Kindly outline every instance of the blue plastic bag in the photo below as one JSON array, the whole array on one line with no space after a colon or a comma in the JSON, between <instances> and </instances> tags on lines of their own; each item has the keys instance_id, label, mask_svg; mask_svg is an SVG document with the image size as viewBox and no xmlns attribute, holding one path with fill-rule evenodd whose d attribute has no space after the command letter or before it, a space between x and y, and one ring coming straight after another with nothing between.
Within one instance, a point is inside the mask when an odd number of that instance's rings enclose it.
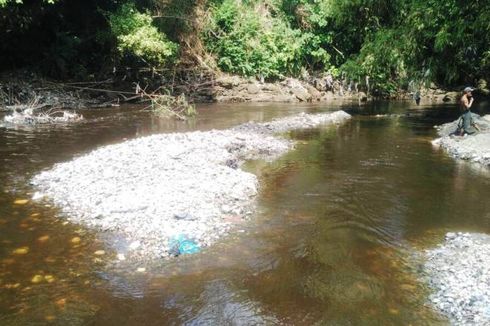
<instances>
[{"instance_id":1,"label":"blue plastic bag","mask_svg":"<svg viewBox=\"0 0 490 326\"><path fill-rule=\"evenodd\" d=\"M181 234L176 237L171 238L169 241L169 251L171 255L177 256L183 254L192 254L200 252L200 247L194 240L189 238L185 234Z\"/></svg>"}]
</instances>

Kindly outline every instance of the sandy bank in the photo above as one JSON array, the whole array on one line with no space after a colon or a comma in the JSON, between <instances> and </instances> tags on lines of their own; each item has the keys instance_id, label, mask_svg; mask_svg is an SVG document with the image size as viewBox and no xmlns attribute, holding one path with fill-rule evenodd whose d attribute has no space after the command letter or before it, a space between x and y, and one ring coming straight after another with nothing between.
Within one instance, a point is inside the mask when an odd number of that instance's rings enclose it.
<instances>
[{"instance_id":1,"label":"sandy bank","mask_svg":"<svg viewBox=\"0 0 490 326\"><path fill-rule=\"evenodd\" d=\"M88 154L68 162L58 164L34 177L32 182L42 195L54 202L71 221L99 230L113 232L124 236L128 242L127 254L149 258L169 256L169 239L182 234L194 239L202 246L208 246L230 230L232 226L230 220L250 216L254 211L254 200L258 191L257 177L238 168L243 161L251 159L273 159L289 150L294 145L291 141L275 136L276 133L299 128L309 128L321 125L342 123L351 117L343 111L314 115L302 114L266 123L247 123L228 130L154 135L100 148Z\"/></svg>"}]
</instances>

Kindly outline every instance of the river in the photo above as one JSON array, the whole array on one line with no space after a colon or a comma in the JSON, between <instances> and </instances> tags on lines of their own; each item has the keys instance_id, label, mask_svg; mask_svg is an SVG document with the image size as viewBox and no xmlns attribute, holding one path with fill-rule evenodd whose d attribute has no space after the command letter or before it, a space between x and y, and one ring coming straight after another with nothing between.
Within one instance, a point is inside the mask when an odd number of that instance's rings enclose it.
<instances>
[{"instance_id":1,"label":"river","mask_svg":"<svg viewBox=\"0 0 490 326\"><path fill-rule=\"evenodd\" d=\"M457 107L449 105L417 107L407 102L376 102L361 106L348 104L308 105L247 105L241 104L201 105L196 120L181 122L160 118L134 107L107 110L83 111L84 121L68 125L8 128L0 126L0 325L274 325L393 325L448 324L427 305L428 288L418 279L419 253L443 241L445 233L451 231L490 231L489 171L485 168L454 160L429 142L437 136L433 125L455 120L458 116ZM237 231L201 253L160 262L140 273L113 266L114 252L107 244L108 237L66 222L55 207L30 200L34 190L28 185L32 176L58 162L69 160L101 146L155 133L226 128L249 120L262 121L301 112L323 112L344 109L354 117L343 126L293 131L288 136L298 141L296 148L272 163L250 162L243 168L258 174L261 184L257 215L238 226ZM485 106L481 105L476 112L485 113Z\"/></svg>"}]
</instances>

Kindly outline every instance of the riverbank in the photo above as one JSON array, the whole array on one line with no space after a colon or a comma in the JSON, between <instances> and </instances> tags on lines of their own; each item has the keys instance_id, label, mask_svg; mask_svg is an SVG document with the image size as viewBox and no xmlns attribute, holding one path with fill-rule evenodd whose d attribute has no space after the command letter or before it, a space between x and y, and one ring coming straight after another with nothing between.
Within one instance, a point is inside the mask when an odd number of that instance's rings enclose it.
<instances>
[{"instance_id":1,"label":"riverbank","mask_svg":"<svg viewBox=\"0 0 490 326\"><path fill-rule=\"evenodd\" d=\"M157 78L142 78L142 82L129 82L110 78L106 80L96 81L70 82L50 81L28 72L0 75L0 110L10 111L23 106L28 106L35 101L36 107L77 109L82 108L99 108L116 106L123 103L137 103L148 99L138 94L144 89L147 93L157 89L163 89L176 96L184 94L191 103L203 103L272 102L288 103L311 102L326 102L340 100L359 101L363 102L368 100L368 95L362 91L350 90L339 81L328 81L324 78L310 77L304 80L293 78L286 78L273 82L262 82L255 79L223 74L209 74L191 81L182 79L161 81Z\"/></svg>"},{"instance_id":2,"label":"riverbank","mask_svg":"<svg viewBox=\"0 0 490 326\"><path fill-rule=\"evenodd\" d=\"M269 102L284 103L348 101L360 103L375 99L409 100L413 99L413 94L404 90L400 90L388 96L377 95L367 92L366 87L352 82L337 80L327 76L308 76L301 79L289 77L272 82L259 81L255 78L245 78L234 75L211 73L195 76L189 80L182 78L170 80L154 76L142 76L140 82L134 82L119 80L115 77L97 81L61 81L49 80L28 71L6 73L0 76L0 111L10 111L35 104L37 108L64 108L69 109L113 107L125 103L138 103L147 98L137 92L143 89L147 92L157 89L164 89L174 95L184 94L191 103L204 103ZM455 103L460 96L459 92L449 89L442 89L434 85L430 87L421 89L421 104Z\"/></svg>"},{"instance_id":3,"label":"riverbank","mask_svg":"<svg viewBox=\"0 0 490 326\"><path fill-rule=\"evenodd\" d=\"M439 146L449 153L454 158L478 163L486 166L490 166L490 116L488 115L481 117L475 113L473 116L476 123L479 127L481 131L474 135L459 136L453 135L457 128L459 119L449 123L437 127L440 138L436 139L432 142L434 146Z\"/></svg>"},{"instance_id":4,"label":"riverbank","mask_svg":"<svg viewBox=\"0 0 490 326\"><path fill-rule=\"evenodd\" d=\"M467 233L448 233L443 244L436 248L425 251L426 262L423 267L428 279L428 283L434 292L429 299L431 304L444 315L448 317L452 324L459 325L490 325L490 236L485 234Z\"/></svg>"},{"instance_id":5,"label":"riverbank","mask_svg":"<svg viewBox=\"0 0 490 326\"><path fill-rule=\"evenodd\" d=\"M342 111L331 113L314 115L302 114L266 123L248 123L226 130L154 135L100 148L88 154L68 162L57 164L52 168L35 176L31 182L39 192L36 197L44 197L55 204L69 220L97 230L110 232L123 237L128 245L119 254L136 258L149 258L168 257L171 253L170 240L183 235L193 240L201 247L208 246L230 231L237 222L254 214L254 201L259 189L257 177L238 168L246 160L261 159L272 160L293 147L292 141L275 136L276 133L301 128L309 128L321 125L339 124L349 119L350 115Z\"/></svg>"}]
</instances>

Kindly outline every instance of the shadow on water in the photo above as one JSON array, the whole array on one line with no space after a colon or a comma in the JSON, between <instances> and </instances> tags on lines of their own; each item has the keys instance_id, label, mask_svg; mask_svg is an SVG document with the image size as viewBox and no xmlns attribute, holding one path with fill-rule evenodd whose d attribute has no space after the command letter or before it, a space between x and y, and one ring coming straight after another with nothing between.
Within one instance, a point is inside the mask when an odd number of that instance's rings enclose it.
<instances>
[{"instance_id":1,"label":"shadow on water","mask_svg":"<svg viewBox=\"0 0 490 326\"><path fill-rule=\"evenodd\" d=\"M114 255L97 234L59 218L55 208L17 200L31 197L32 189L27 185L31 176L43 169L103 145L158 132L201 130L224 128L250 120L261 121L306 110L312 112L338 109L339 105L323 106L206 106L197 120L189 124L156 118L145 112L130 107L115 111L84 112L86 122L74 125L31 129L0 129L0 146L2 165L0 175L4 192L0 196L0 231L2 235L0 254L0 322L5 325L43 324L48 322L60 325L252 325L261 324L396 325L445 323L425 305L427 291L417 278L417 252L440 241L446 232L452 230L490 231L490 202L484 198L490 182L489 171L466 163L456 162L429 144L435 136L433 125L453 120L458 116L455 106L416 107L408 103L376 103L361 107L343 107L355 117L343 126L290 132L288 136L297 141L297 148L273 163L249 162L245 168L258 174L262 184L258 204L258 211L253 221L237 221L237 232L200 254L157 264L145 273L134 273L138 266L120 270L111 265Z\"/></svg>"}]
</instances>

